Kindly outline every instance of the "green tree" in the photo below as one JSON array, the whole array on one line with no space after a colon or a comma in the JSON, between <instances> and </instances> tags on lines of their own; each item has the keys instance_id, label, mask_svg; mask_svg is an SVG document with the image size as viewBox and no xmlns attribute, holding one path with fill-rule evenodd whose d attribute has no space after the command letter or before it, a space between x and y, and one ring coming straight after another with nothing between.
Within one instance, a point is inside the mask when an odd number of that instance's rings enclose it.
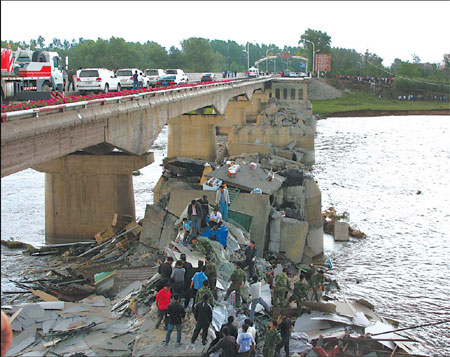
<instances>
[{"instance_id":1,"label":"green tree","mask_svg":"<svg viewBox=\"0 0 450 357\"><path fill-rule=\"evenodd\" d=\"M325 32L319 30L315 30L308 28L302 36L298 44L302 44L307 51L307 55L310 63L310 67L312 70L312 61L313 57L312 50L313 52L313 47L310 42L307 42L307 40L313 42L315 51L324 54L330 53L331 37Z\"/></svg>"},{"instance_id":2,"label":"green tree","mask_svg":"<svg viewBox=\"0 0 450 357\"><path fill-rule=\"evenodd\" d=\"M203 38L189 38L181 42L186 67L187 71L192 72L200 72L211 71L217 67L217 58L214 53L208 40Z\"/></svg>"}]
</instances>

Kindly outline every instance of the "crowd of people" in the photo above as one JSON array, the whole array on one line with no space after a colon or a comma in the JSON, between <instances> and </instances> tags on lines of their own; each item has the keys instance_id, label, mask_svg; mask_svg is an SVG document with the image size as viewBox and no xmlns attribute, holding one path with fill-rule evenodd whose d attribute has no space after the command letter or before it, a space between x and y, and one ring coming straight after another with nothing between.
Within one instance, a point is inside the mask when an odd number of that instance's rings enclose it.
<instances>
[{"instance_id":1,"label":"crowd of people","mask_svg":"<svg viewBox=\"0 0 450 357\"><path fill-rule=\"evenodd\" d=\"M228 322L222 325L208 349L207 355L221 350L221 356L254 356L258 344L264 339L263 356L268 357L279 356L282 348L289 357L289 342L293 324L290 316L281 314L273 319L273 310L263 298L261 292L263 279L269 286L272 293L272 306L286 308L292 300L297 303L297 316L304 314L303 302L312 299L321 300L321 291L325 288L324 272L312 266L308 272L299 274L291 290L290 272L286 267L279 273L274 276L274 270L260 273L255 265L258 250L252 240L239 260L235 262L235 267L230 278L230 284L224 295L219 293L216 287L217 279L217 269L212 255L206 255L205 260L199 260L196 269L188 262L185 254L181 254L180 259L174 263L174 259L169 256L158 268L161 278L155 301L158 311L156 327L158 330L164 319L164 327L167 332L163 343L169 344L171 335L175 328L177 332L177 345L181 344L182 325L186 322L187 312L191 312L196 322L190 341L194 344L201 332L201 342L206 346L208 330L212 322L213 308L227 300L239 312L244 314L248 317L240 327L232 316L228 316ZM222 186L217 192L215 209L209 214L207 196L191 202L188 208L188 218L183 219L184 241L190 247L195 249L195 240L205 218L211 219L215 216L226 217L229 199L226 187ZM268 316L272 319L263 338L257 334L255 327L255 313L258 303L262 306ZM248 296L241 296L241 287L248 285ZM208 225L213 228L217 225Z\"/></svg>"}]
</instances>

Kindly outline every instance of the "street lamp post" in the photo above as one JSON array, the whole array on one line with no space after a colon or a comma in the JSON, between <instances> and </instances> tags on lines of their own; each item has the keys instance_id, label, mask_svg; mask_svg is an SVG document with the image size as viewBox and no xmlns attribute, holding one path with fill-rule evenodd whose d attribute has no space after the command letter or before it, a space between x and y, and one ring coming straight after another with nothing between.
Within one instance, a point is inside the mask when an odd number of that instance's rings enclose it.
<instances>
[{"instance_id":1,"label":"street lamp post","mask_svg":"<svg viewBox=\"0 0 450 357\"><path fill-rule=\"evenodd\" d=\"M315 46L314 42L305 39L305 42L307 42L311 43L313 47L313 51L312 66L312 72L314 75L315 67Z\"/></svg>"},{"instance_id":2,"label":"street lamp post","mask_svg":"<svg viewBox=\"0 0 450 357\"><path fill-rule=\"evenodd\" d=\"M273 50L273 48L269 48L271 49L267 49L266 52L266 58L268 56L268 52L271 50ZM268 60L266 60L266 72L268 72Z\"/></svg>"}]
</instances>

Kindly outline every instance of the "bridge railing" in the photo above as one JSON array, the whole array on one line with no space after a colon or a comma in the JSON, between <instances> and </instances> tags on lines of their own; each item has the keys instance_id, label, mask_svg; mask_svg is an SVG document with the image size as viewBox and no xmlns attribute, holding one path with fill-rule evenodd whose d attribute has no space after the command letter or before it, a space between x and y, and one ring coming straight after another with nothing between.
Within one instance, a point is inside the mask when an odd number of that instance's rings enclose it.
<instances>
[{"instance_id":1,"label":"bridge railing","mask_svg":"<svg viewBox=\"0 0 450 357\"><path fill-rule=\"evenodd\" d=\"M199 92L200 90L209 89L217 87L235 87L244 84L244 85L267 81L271 78L265 78L261 79L239 79L226 82L202 84L194 86L144 92L136 94L127 95L108 98L102 98L76 102L46 106L45 107L1 113L2 123L6 122L34 117L38 118L41 115L53 114L56 112L63 112L67 110L74 110L82 108L84 109L98 104L103 105L126 102L150 97L165 96L170 93L183 92Z\"/></svg>"}]
</instances>

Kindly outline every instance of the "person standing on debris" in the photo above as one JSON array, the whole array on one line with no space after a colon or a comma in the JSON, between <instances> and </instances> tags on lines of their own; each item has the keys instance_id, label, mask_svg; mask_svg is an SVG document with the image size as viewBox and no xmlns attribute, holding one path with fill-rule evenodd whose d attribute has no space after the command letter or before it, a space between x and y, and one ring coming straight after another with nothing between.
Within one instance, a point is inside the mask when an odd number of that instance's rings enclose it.
<instances>
[{"instance_id":1,"label":"person standing on debris","mask_svg":"<svg viewBox=\"0 0 450 357\"><path fill-rule=\"evenodd\" d=\"M168 314L168 318L169 322L165 340L167 346L170 340L170 336L175 326L177 332L177 345L180 346L181 344L181 337L182 323L185 317L185 312L184 308L180 303L180 297L177 293L174 296L174 302L169 306L167 314Z\"/></svg>"},{"instance_id":2,"label":"person standing on debris","mask_svg":"<svg viewBox=\"0 0 450 357\"><path fill-rule=\"evenodd\" d=\"M305 275L301 272L299 280L295 282L293 292L293 294L291 298L292 301L296 301L297 307L297 316L301 316L303 312L302 306L302 302L307 300L308 296L309 287L307 281L306 283Z\"/></svg>"},{"instance_id":3,"label":"person standing on debris","mask_svg":"<svg viewBox=\"0 0 450 357\"><path fill-rule=\"evenodd\" d=\"M244 322L246 324L249 326L247 332L251 334L255 342L255 344L257 343L257 339L256 330L254 326L254 323L249 319L245 319Z\"/></svg>"},{"instance_id":4,"label":"person standing on debris","mask_svg":"<svg viewBox=\"0 0 450 357\"><path fill-rule=\"evenodd\" d=\"M235 291L236 302L236 306L240 308L240 290L243 283L245 279L245 274L243 270L241 268L239 262L236 262L235 265L236 269L233 272L230 278L231 283L230 286L227 291L225 296L225 300L227 300L232 291Z\"/></svg>"},{"instance_id":5,"label":"person standing on debris","mask_svg":"<svg viewBox=\"0 0 450 357\"><path fill-rule=\"evenodd\" d=\"M277 324L276 320L272 320L269 325L269 329L266 334L264 342L263 353L263 357L274 357L276 351L276 347L282 340L280 334L277 329Z\"/></svg>"},{"instance_id":6,"label":"person standing on debris","mask_svg":"<svg viewBox=\"0 0 450 357\"><path fill-rule=\"evenodd\" d=\"M244 253L245 255L245 260L240 264L243 269L247 266L248 266L249 274L249 279L252 279L255 273L255 263L257 252L257 248L255 247L255 243L252 239L252 241L250 241L250 244L246 249Z\"/></svg>"},{"instance_id":7,"label":"person standing on debris","mask_svg":"<svg viewBox=\"0 0 450 357\"><path fill-rule=\"evenodd\" d=\"M210 215L209 226L212 230L217 230L222 224L222 215L217 207L215 207L213 211Z\"/></svg>"},{"instance_id":8,"label":"person standing on debris","mask_svg":"<svg viewBox=\"0 0 450 357\"><path fill-rule=\"evenodd\" d=\"M230 205L230 200L228 192L224 185L221 185L216 193L216 201L215 199L216 206L219 206L219 209L222 216L222 219L226 222L228 222L228 208Z\"/></svg>"},{"instance_id":9,"label":"person standing on debris","mask_svg":"<svg viewBox=\"0 0 450 357\"><path fill-rule=\"evenodd\" d=\"M155 300L156 305L158 308L158 320L156 324L155 328L158 329L162 321L164 318L165 328L167 331L168 325L167 314L170 302L171 295L170 288L170 283L166 283L164 287L157 293Z\"/></svg>"},{"instance_id":10,"label":"person standing on debris","mask_svg":"<svg viewBox=\"0 0 450 357\"><path fill-rule=\"evenodd\" d=\"M192 200L188 207L188 211L187 212L188 216L188 220L191 220L193 229L191 236L191 239L195 237L200 233L200 229L202 217L202 212L200 204L196 201Z\"/></svg>"},{"instance_id":11,"label":"person standing on debris","mask_svg":"<svg viewBox=\"0 0 450 357\"><path fill-rule=\"evenodd\" d=\"M183 218L183 222L182 224L184 236L183 234L183 245L185 245L185 246L190 243L191 238L193 229L192 225L192 221L188 220L187 218Z\"/></svg>"},{"instance_id":12,"label":"person standing on debris","mask_svg":"<svg viewBox=\"0 0 450 357\"><path fill-rule=\"evenodd\" d=\"M182 296L184 299L184 305L185 309L188 306L190 298L190 285L193 274L193 268L191 263L186 261L186 253L185 255L184 253L180 255L180 259L183 263L182 267L185 269L184 282L184 291Z\"/></svg>"},{"instance_id":13,"label":"person standing on debris","mask_svg":"<svg viewBox=\"0 0 450 357\"><path fill-rule=\"evenodd\" d=\"M204 281L203 282L203 287L198 290L196 294L195 303L198 303L202 301L204 295L207 294L209 297L209 302L212 307L214 307L214 296L210 288L209 287L209 282L210 281L206 280Z\"/></svg>"},{"instance_id":14,"label":"person standing on debris","mask_svg":"<svg viewBox=\"0 0 450 357\"><path fill-rule=\"evenodd\" d=\"M318 272L313 274L310 279L309 284L311 289L312 287L313 291L313 294L316 301L319 302L321 299L321 293L319 293L323 290L324 278L324 272L323 270L319 270Z\"/></svg>"},{"instance_id":15,"label":"person standing on debris","mask_svg":"<svg viewBox=\"0 0 450 357\"><path fill-rule=\"evenodd\" d=\"M180 296L183 294L184 286L184 277L186 272L184 268L183 267L183 262L179 259L176 263L175 269L173 269L173 271L171 275L172 288L172 292L174 295L176 294Z\"/></svg>"},{"instance_id":16,"label":"person standing on debris","mask_svg":"<svg viewBox=\"0 0 450 357\"><path fill-rule=\"evenodd\" d=\"M290 288L290 284L289 279L287 275L287 268L283 268L283 271L276 276L275 279L275 283L273 299L273 305L276 306L281 307L285 307L286 303L286 295Z\"/></svg>"},{"instance_id":17,"label":"person standing on debris","mask_svg":"<svg viewBox=\"0 0 450 357\"><path fill-rule=\"evenodd\" d=\"M234 318L233 316L229 316L226 323L221 326L221 332L224 328L228 328L230 335L231 336L233 336L236 340L238 335L238 330L234 324Z\"/></svg>"},{"instance_id":18,"label":"person standing on debris","mask_svg":"<svg viewBox=\"0 0 450 357\"><path fill-rule=\"evenodd\" d=\"M206 264L205 263L206 268L205 273L208 277L209 287L213 294L215 299L218 299L216 284L217 284L217 272L215 263L212 260L212 256L208 254L205 258Z\"/></svg>"},{"instance_id":19,"label":"person standing on debris","mask_svg":"<svg viewBox=\"0 0 450 357\"><path fill-rule=\"evenodd\" d=\"M205 218L209 216L209 204L208 199L206 195L203 195L202 198L197 201L200 204L202 212L202 216L201 227L206 227L207 224L206 223Z\"/></svg>"},{"instance_id":20,"label":"person standing on debris","mask_svg":"<svg viewBox=\"0 0 450 357\"><path fill-rule=\"evenodd\" d=\"M208 329L212 321L212 306L208 303L209 299L209 295L205 294L203 297L203 301L195 305L193 310L196 321L196 325L191 341L192 345L195 342L199 334L200 330L202 330L202 344L206 346Z\"/></svg>"},{"instance_id":21,"label":"person standing on debris","mask_svg":"<svg viewBox=\"0 0 450 357\"><path fill-rule=\"evenodd\" d=\"M174 260L173 257L167 257L166 260L166 262L161 263L158 269L158 273L161 275L161 279L162 281L166 280L169 281L171 277L172 271L172 264Z\"/></svg>"},{"instance_id":22,"label":"person standing on debris","mask_svg":"<svg viewBox=\"0 0 450 357\"><path fill-rule=\"evenodd\" d=\"M192 278L191 285L192 293L192 297L195 302L196 295L199 289L203 288L203 282L209 278L205 275L206 268L202 263L201 271L195 273Z\"/></svg>"},{"instance_id":23,"label":"person standing on debris","mask_svg":"<svg viewBox=\"0 0 450 357\"><path fill-rule=\"evenodd\" d=\"M238 336L236 342L237 343L239 347L238 354L240 356L249 357L251 354L255 349L255 343L254 339L250 333L248 333L248 325L244 323L242 327L242 331Z\"/></svg>"},{"instance_id":24,"label":"person standing on debris","mask_svg":"<svg viewBox=\"0 0 450 357\"><path fill-rule=\"evenodd\" d=\"M288 315L282 314L281 313L278 317L277 322L280 333L282 340L281 342L277 344L276 348L276 352L281 355L280 351L283 346L287 357L288 355L289 357L289 343L291 335L292 327L292 322Z\"/></svg>"},{"instance_id":25,"label":"person standing on debris","mask_svg":"<svg viewBox=\"0 0 450 357\"><path fill-rule=\"evenodd\" d=\"M250 293L251 297L250 306L251 311L250 314L250 321L254 322L255 311L257 304L261 304L264 308L270 315L271 308L270 307L264 300L261 296L261 282L259 282L257 276L253 276L252 282L250 286Z\"/></svg>"},{"instance_id":26,"label":"person standing on debris","mask_svg":"<svg viewBox=\"0 0 450 357\"><path fill-rule=\"evenodd\" d=\"M237 346L236 342L235 337L230 335L229 329L225 326L221 331L223 336L212 348L207 351L206 355L209 356L210 354L222 349L221 357L235 357L237 353Z\"/></svg>"}]
</instances>

